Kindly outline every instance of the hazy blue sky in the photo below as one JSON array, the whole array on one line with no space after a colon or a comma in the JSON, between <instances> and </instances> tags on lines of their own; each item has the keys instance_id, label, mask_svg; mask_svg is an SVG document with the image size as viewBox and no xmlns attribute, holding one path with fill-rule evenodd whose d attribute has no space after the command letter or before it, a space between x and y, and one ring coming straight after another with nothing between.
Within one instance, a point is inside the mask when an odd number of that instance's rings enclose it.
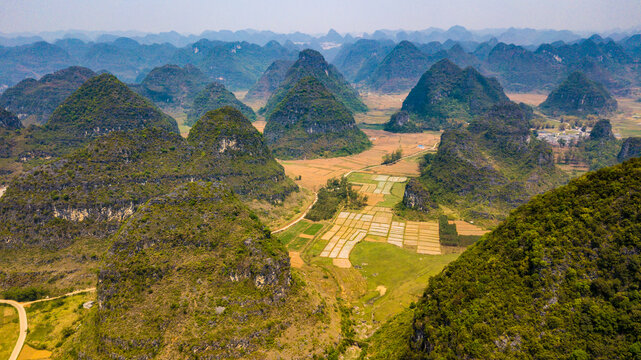
<instances>
[{"instance_id":1,"label":"hazy blue sky","mask_svg":"<svg viewBox=\"0 0 641 360\"><path fill-rule=\"evenodd\" d=\"M174 30L184 33L199 33L204 30L228 29L233 30L249 28L282 32L299 31L311 33L323 33L332 27L341 32L361 32L384 28L416 30L431 27L447 28L457 24L473 29L513 27L522 27L579 30L607 30L615 28L624 29L641 26L641 0L447 0L443 1L429 0L242 0L51 0L0 0L0 32L32 32L74 29L87 30L137 30L155 32Z\"/></svg>"}]
</instances>

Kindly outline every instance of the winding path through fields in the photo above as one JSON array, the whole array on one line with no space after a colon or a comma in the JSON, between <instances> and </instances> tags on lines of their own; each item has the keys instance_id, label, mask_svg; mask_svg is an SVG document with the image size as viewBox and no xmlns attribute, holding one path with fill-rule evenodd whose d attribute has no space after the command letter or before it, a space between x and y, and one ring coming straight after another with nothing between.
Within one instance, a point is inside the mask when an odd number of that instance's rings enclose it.
<instances>
[{"instance_id":1,"label":"winding path through fields","mask_svg":"<svg viewBox=\"0 0 641 360\"><path fill-rule=\"evenodd\" d=\"M315 195L315 199L314 200L299 217L294 220L288 224L278 229L272 231L272 233L276 233L281 232L287 229L296 224L304 218L308 212L317 201L318 200L318 196L316 192L313 194Z\"/></svg>"},{"instance_id":2,"label":"winding path through fields","mask_svg":"<svg viewBox=\"0 0 641 360\"><path fill-rule=\"evenodd\" d=\"M60 296L22 303L12 300L4 300L0 299L0 303L5 304L12 306L17 309L19 315L20 331L19 337L13 350L9 360L17 360L26 340L28 325L26 311L24 307L25 305L29 305L35 303L54 300L57 299L82 293L95 291L95 288L89 288L68 293Z\"/></svg>"},{"instance_id":3,"label":"winding path through fields","mask_svg":"<svg viewBox=\"0 0 641 360\"><path fill-rule=\"evenodd\" d=\"M0 303L7 304L14 307L18 311L20 328L19 332L19 336L16 344L8 360L17 360L26 339L27 331L28 328L26 312L24 307L21 303L11 300L0 300Z\"/></svg>"}]
</instances>

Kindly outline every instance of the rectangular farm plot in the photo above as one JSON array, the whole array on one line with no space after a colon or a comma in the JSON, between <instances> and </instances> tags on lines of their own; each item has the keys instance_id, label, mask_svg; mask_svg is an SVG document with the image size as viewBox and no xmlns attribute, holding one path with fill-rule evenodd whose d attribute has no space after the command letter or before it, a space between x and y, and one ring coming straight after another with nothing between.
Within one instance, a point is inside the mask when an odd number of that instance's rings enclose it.
<instances>
[{"instance_id":1,"label":"rectangular farm plot","mask_svg":"<svg viewBox=\"0 0 641 360\"><path fill-rule=\"evenodd\" d=\"M461 235L468 236L481 236L489 232L489 230L486 230L462 220L457 220L452 222L456 225L457 234Z\"/></svg>"},{"instance_id":2,"label":"rectangular farm plot","mask_svg":"<svg viewBox=\"0 0 641 360\"><path fill-rule=\"evenodd\" d=\"M368 205L359 211L352 211L346 210L339 213L330 229L320 237L326 242L320 256L331 258L337 261L349 261L350 253L360 241L382 241L403 248L407 248L421 254L441 254L438 223L434 222L416 222L395 220L391 204L396 203L400 194L402 195L407 178L402 176L360 174L352 174L352 180L360 186L359 192L383 199L383 203L376 205Z\"/></svg>"},{"instance_id":3,"label":"rectangular farm plot","mask_svg":"<svg viewBox=\"0 0 641 360\"><path fill-rule=\"evenodd\" d=\"M439 228L437 222L424 222L419 224L419 232L417 248L417 253L424 254L436 255L441 254L440 244L439 239Z\"/></svg>"}]
</instances>

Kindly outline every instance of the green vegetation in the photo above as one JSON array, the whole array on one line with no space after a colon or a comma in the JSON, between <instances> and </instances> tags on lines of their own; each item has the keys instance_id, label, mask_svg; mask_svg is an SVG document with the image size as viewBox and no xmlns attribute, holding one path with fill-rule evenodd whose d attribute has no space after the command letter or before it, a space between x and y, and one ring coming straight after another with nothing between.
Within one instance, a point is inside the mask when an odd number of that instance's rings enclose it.
<instances>
[{"instance_id":1,"label":"green vegetation","mask_svg":"<svg viewBox=\"0 0 641 360\"><path fill-rule=\"evenodd\" d=\"M39 287L11 287L1 293L2 297L5 299L16 300L14 301L23 302L34 301L45 297L49 295L49 290Z\"/></svg>"},{"instance_id":2,"label":"green vegetation","mask_svg":"<svg viewBox=\"0 0 641 360\"><path fill-rule=\"evenodd\" d=\"M612 131L612 127L609 120L602 119L595 123L589 137L580 140L568 149L563 160L567 162L572 161L576 162L581 161L587 163L590 170L596 170L605 167L614 165L619 162L618 155L622 149L622 141L616 139Z\"/></svg>"},{"instance_id":3,"label":"green vegetation","mask_svg":"<svg viewBox=\"0 0 641 360\"><path fill-rule=\"evenodd\" d=\"M44 124L59 105L85 82L96 75L93 71L87 68L77 66L73 66L44 76L38 80L29 78L6 90L0 96L0 108L6 108L10 111L25 117L24 120L26 124Z\"/></svg>"},{"instance_id":4,"label":"green vegetation","mask_svg":"<svg viewBox=\"0 0 641 360\"><path fill-rule=\"evenodd\" d=\"M404 193L406 187L406 183L394 183L391 189L390 194L385 194L382 202L377 203L377 206L393 208L403 201Z\"/></svg>"},{"instance_id":5,"label":"green vegetation","mask_svg":"<svg viewBox=\"0 0 641 360\"><path fill-rule=\"evenodd\" d=\"M317 194L318 200L306 215L306 218L313 221L317 221L331 219L342 206L351 209L358 209L364 207L367 201L367 197L359 194L357 191L353 190L351 184L344 176L339 179L333 178L328 180L326 186L320 189Z\"/></svg>"},{"instance_id":6,"label":"green vegetation","mask_svg":"<svg viewBox=\"0 0 641 360\"><path fill-rule=\"evenodd\" d=\"M640 307L638 278L640 258L639 227L639 197L641 193L641 159L632 159L622 164L590 173L546 194L537 196L510 214L506 221L479 241L432 279L415 309L409 338L407 325L387 327L387 332L397 328L399 332L390 337L393 347L405 358L437 359L472 358L496 359L533 358L541 359L578 358L635 358L639 353L638 327L641 321L634 315ZM398 348L396 336L405 336L405 349ZM375 349L383 349L387 340L379 337Z\"/></svg>"},{"instance_id":7,"label":"green vegetation","mask_svg":"<svg viewBox=\"0 0 641 360\"><path fill-rule=\"evenodd\" d=\"M139 94L151 100L158 106L162 107L190 109L196 95L210 83L208 77L197 68L192 65L188 64L182 68L176 65L166 65L155 68L148 73L139 85L131 85L130 87Z\"/></svg>"},{"instance_id":8,"label":"green vegetation","mask_svg":"<svg viewBox=\"0 0 641 360\"><path fill-rule=\"evenodd\" d=\"M304 294L300 284L291 277L288 257L284 248L270 232L226 187L219 183L192 182L179 187L167 194L147 202L119 230L99 272L98 299L100 306L93 309L89 320L81 329L81 333L67 349L68 356L77 357L81 352L95 359L146 357L184 358L196 353L201 357L239 358L258 357L275 346L275 340L286 328L299 326L299 322L313 323L319 320L309 312L315 305L296 301L297 296Z\"/></svg>"},{"instance_id":9,"label":"green vegetation","mask_svg":"<svg viewBox=\"0 0 641 360\"><path fill-rule=\"evenodd\" d=\"M285 59L294 60L298 52L286 48L276 41L271 41L263 46L243 41L233 42L225 42L202 39L194 43L176 50L170 55L171 60L160 63L192 64L202 70L210 79L214 79L220 82L232 91L250 89L260 77L275 60Z\"/></svg>"},{"instance_id":10,"label":"green vegetation","mask_svg":"<svg viewBox=\"0 0 641 360\"><path fill-rule=\"evenodd\" d=\"M392 117L385 127L386 131L403 132L418 132L424 130L437 130L461 127L466 121L470 121L475 117L483 114L494 105L509 101L497 79L483 77L478 71L471 67L463 69L446 59L438 62L424 73L404 101L400 113Z\"/></svg>"},{"instance_id":11,"label":"green vegetation","mask_svg":"<svg viewBox=\"0 0 641 360\"><path fill-rule=\"evenodd\" d=\"M310 235L316 235L321 228L322 230L323 224L311 224L304 232L303 230L303 234Z\"/></svg>"},{"instance_id":12,"label":"green vegetation","mask_svg":"<svg viewBox=\"0 0 641 360\"><path fill-rule=\"evenodd\" d=\"M366 112L367 108L358 96L358 94L344 78L333 65L328 64L320 53L311 49L307 49L299 53L299 58L289 69L285 77L279 86L269 98L266 105L261 111L268 119L282 101L299 82L306 77L313 77L318 81L340 102L348 109L352 112Z\"/></svg>"},{"instance_id":13,"label":"green vegetation","mask_svg":"<svg viewBox=\"0 0 641 360\"><path fill-rule=\"evenodd\" d=\"M411 186L405 193L404 203L408 207L421 207L423 211L429 211L433 202L449 207L459 212L459 217L495 223L506 216L510 210L528 200L530 196L558 186L566 180L566 175L555 166L552 151L549 145L532 137L526 115L518 105L511 103L494 106L485 116L471 123L468 129L448 130L444 132L436 154L426 154L422 166L421 176L418 180L421 186ZM428 201L423 200L427 195Z\"/></svg>"},{"instance_id":14,"label":"green vegetation","mask_svg":"<svg viewBox=\"0 0 641 360\"><path fill-rule=\"evenodd\" d=\"M353 83L359 83L368 78L377 67L394 47L395 43L392 40L384 41L369 39L360 39L351 44L347 43L342 45L339 52L332 61L346 78L348 80Z\"/></svg>"},{"instance_id":15,"label":"green vegetation","mask_svg":"<svg viewBox=\"0 0 641 360\"><path fill-rule=\"evenodd\" d=\"M550 93L546 100L539 107L546 113L552 115L573 115L577 116L596 115L604 115L614 112L617 108L617 102L605 88L602 84L590 80L587 76L580 72L574 72Z\"/></svg>"},{"instance_id":16,"label":"green vegetation","mask_svg":"<svg viewBox=\"0 0 641 360\"><path fill-rule=\"evenodd\" d=\"M116 130L123 131L155 127L178 133L178 127L175 120L159 111L152 103L133 92L124 84L112 75L102 74L87 81L61 104L53 113L45 126L41 129L34 130L28 144L37 150L60 155L81 147L96 137L104 135Z\"/></svg>"},{"instance_id":17,"label":"green vegetation","mask_svg":"<svg viewBox=\"0 0 641 360\"><path fill-rule=\"evenodd\" d=\"M401 150L400 148L395 151L391 153L388 153L383 156L382 163L384 165L390 164L394 163L402 158L402 148Z\"/></svg>"},{"instance_id":18,"label":"green vegetation","mask_svg":"<svg viewBox=\"0 0 641 360\"><path fill-rule=\"evenodd\" d=\"M298 82L284 97L280 103L275 107L267 119L267 124L264 130L264 135L268 145L276 157L283 159L301 159L344 156L359 153L371 146L369 139L356 125L353 117L349 110L340 102L315 77L305 77Z\"/></svg>"},{"instance_id":19,"label":"green vegetation","mask_svg":"<svg viewBox=\"0 0 641 360\"><path fill-rule=\"evenodd\" d=\"M95 300L95 292L90 292L57 299L35 303L26 308L29 327L26 343L35 349L53 351L59 351L64 342L74 334L82 324L83 316L90 311L82 307L84 303Z\"/></svg>"},{"instance_id":20,"label":"green vegetation","mask_svg":"<svg viewBox=\"0 0 641 360\"><path fill-rule=\"evenodd\" d=\"M641 137L631 137L625 139L622 144L621 149L617 156L617 161L622 162L631 158L641 156Z\"/></svg>"},{"instance_id":21,"label":"green vegetation","mask_svg":"<svg viewBox=\"0 0 641 360\"><path fill-rule=\"evenodd\" d=\"M277 89L280 84L285 78L289 69L294 63L294 61L286 60L275 60L265 71L254 85L248 91L244 98L245 101L260 100L267 100Z\"/></svg>"},{"instance_id":22,"label":"green vegetation","mask_svg":"<svg viewBox=\"0 0 641 360\"><path fill-rule=\"evenodd\" d=\"M470 235L466 236L458 234L455 224L449 224L447 216L443 215L439 215L439 239L441 244L447 246L466 247L471 245L478 240L481 236L476 236Z\"/></svg>"},{"instance_id":23,"label":"green vegetation","mask_svg":"<svg viewBox=\"0 0 641 360\"><path fill-rule=\"evenodd\" d=\"M19 120L17 116L1 107L0 108L0 131L5 129L9 130L13 130L22 128L22 124L20 120Z\"/></svg>"},{"instance_id":24,"label":"green vegetation","mask_svg":"<svg viewBox=\"0 0 641 360\"><path fill-rule=\"evenodd\" d=\"M421 76L429 67L430 60L428 56L421 51L412 43L408 41L401 41L390 51L365 81L370 88L378 92L385 93L399 93L411 89L416 83Z\"/></svg>"},{"instance_id":25,"label":"green vegetation","mask_svg":"<svg viewBox=\"0 0 641 360\"><path fill-rule=\"evenodd\" d=\"M183 139L180 135L156 128L125 132L114 132L94 140L85 147L61 158L40 166L18 178L0 199L0 233L2 252L3 271L0 276L5 284L40 285L59 291L63 288L86 281L87 265L96 262L106 249L106 240L133 211L149 199L166 193L178 185L195 180L223 181L247 201L256 199L278 205L292 192L297 191L297 187L284 173L282 166L276 162L262 140L262 136L241 113L228 107L207 113L192 129L187 139ZM66 254L73 249L83 256ZM43 263L35 262L34 258L43 258ZM48 271L41 271L44 265Z\"/></svg>"},{"instance_id":26,"label":"green vegetation","mask_svg":"<svg viewBox=\"0 0 641 360\"><path fill-rule=\"evenodd\" d=\"M367 281L367 291L358 301L369 306L361 317L368 320L374 319L382 322L401 312L420 297L429 278L437 274L450 262L457 258L460 254L426 255L418 254L412 249L404 249L390 244L364 241L357 244L350 255L350 260ZM385 288L384 295L381 295L381 285Z\"/></svg>"},{"instance_id":27,"label":"green vegetation","mask_svg":"<svg viewBox=\"0 0 641 360\"><path fill-rule=\"evenodd\" d=\"M278 238L283 245L287 245L301 233L310 226L310 222L304 220L303 219L289 228L282 232L277 234Z\"/></svg>"},{"instance_id":28,"label":"green vegetation","mask_svg":"<svg viewBox=\"0 0 641 360\"><path fill-rule=\"evenodd\" d=\"M0 358L5 359L9 359L18 339L19 333L19 319L17 310L13 307L5 304L0 304Z\"/></svg>"},{"instance_id":29,"label":"green vegetation","mask_svg":"<svg viewBox=\"0 0 641 360\"><path fill-rule=\"evenodd\" d=\"M221 84L214 82L207 86L195 96L192 109L188 113L186 124L192 126L199 119L209 111L218 109L223 107L230 106L238 110L247 118L251 121L256 121L256 115L252 109L237 99L234 94L229 91Z\"/></svg>"}]
</instances>

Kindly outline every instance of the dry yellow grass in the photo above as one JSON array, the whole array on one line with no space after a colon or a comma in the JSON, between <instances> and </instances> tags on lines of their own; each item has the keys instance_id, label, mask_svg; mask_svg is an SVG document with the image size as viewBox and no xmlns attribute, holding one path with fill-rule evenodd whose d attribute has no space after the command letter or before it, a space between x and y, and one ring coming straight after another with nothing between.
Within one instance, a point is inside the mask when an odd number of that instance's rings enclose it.
<instances>
[{"instance_id":1,"label":"dry yellow grass","mask_svg":"<svg viewBox=\"0 0 641 360\"><path fill-rule=\"evenodd\" d=\"M18 355L18 360L43 360L50 359L52 352L45 350L38 350L33 348L26 344L25 344L19 356Z\"/></svg>"},{"instance_id":2,"label":"dry yellow grass","mask_svg":"<svg viewBox=\"0 0 641 360\"><path fill-rule=\"evenodd\" d=\"M474 235L480 236L489 232L489 230L486 230L462 220L457 220L453 221L450 221L450 223L455 223L457 231L459 235L465 235L463 236Z\"/></svg>"},{"instance_id":3,"label":"dry yellow grass","mask_svg":"<svg viewBox=\"0 0 641 360\"><path fill-rule=\"evenodd\" d=\"M266 121L264 120L258 120L252 123L257 130L261 133L263 133L264 129L266 125Z\"/></svg>"},{"instance_id":4,"label":"dry yellow grass","mask_svg":"<svg viewBox=\"0 0 641 360\"><path fill-rule=\"evenodd\" d=\"M386 94L366 93L361 95L364 103L368 106L369 110L367 113L359 113L354 115L356 123L378 124L382 124L387 122L392 114L401 108L403 101L407 95L407 93L397 94Z\"/></svg>"},{"instance_id":5,"label":"dry yellow grass","mask_svg":"<svg viewBox=\"0 0 641 360\"><path fill-rule=\"evenodd\" d=\"M295 268L301 268L304 264L304 262L300 255L300 252L290 251L289 250L290 264L291 266Z\"/></svg>"},{"instance_id":6,"label":"dry yellow grass","mask_svg":"<svg viewBox=\"0 0 641 360\"><path fill-rule=\"evenodd\" d=\"M507 93L506 95L513 101L518 103L522 102L529 105L536 106L540 105L547 98L547 94L535 93Z\"/></svg>"},{"instance_id":7,"label":"dry yellow grass","mask_svg":"<svg viewBox=\"0 0 641 360\"><path fill-rule=\"evenodd\" d=\"M395 134L379 130L371 130L364 130L373 143L372 148L361 153L351 156L327 159L299 160L292 160L280 161L289 177L295 178L300 175L302 180L296 182L301 186L316 191L326 183L327 179L340 176L351 171L362 169L369 166L380 165L383 155L392 152L401 147L405 156L416 154L432 148L437 144L440 138L440 132L429 132L414 134ZM406 172L416 175L418 164L405 164L400 161L399 168L405 168ZM384 167L383 173L397 173L389 167Z\"/></svg>"}]
</instances>

